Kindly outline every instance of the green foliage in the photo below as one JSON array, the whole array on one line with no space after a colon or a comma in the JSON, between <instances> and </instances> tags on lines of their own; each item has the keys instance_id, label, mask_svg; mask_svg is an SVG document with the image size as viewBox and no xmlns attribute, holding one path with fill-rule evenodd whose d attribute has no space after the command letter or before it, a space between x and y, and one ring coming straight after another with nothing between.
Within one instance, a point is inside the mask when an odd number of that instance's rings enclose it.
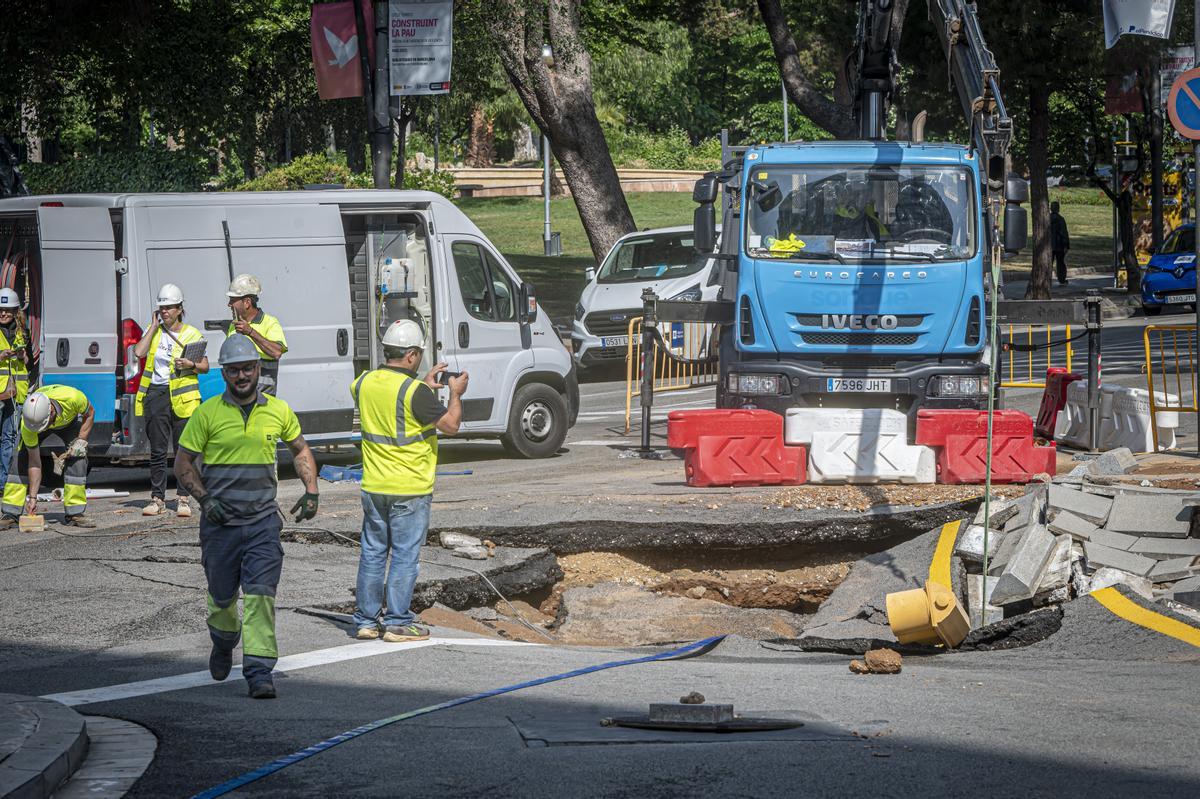
<instances>
[{"instance_id":1,"label":"green foliage","mask_svg":"<svg viewBox=\"0 0 1200 799\"><path fill-rule=\"evenodd\" d=\"M704 139L699 145L693 145L685 132L677 128L661 135L623 130L606 130L606 138L615 164L620 167L689 170L707 170L719 168L721 152L719 138Z\"/></svg>"},{"instance_id":2,"label":"green foliage","mask_svg":"<svg viewBox=\"0 0 1200 799\"><path fill-rule=\"evenodd\" d=\"M404 188L408 189L430 191L440 194L448 198L453 198L455 191L455 179L452 173L444 171L406 169L404 175Z\"/></svg>"},{"instance_id":3,"label":"green foliage","mask_svg":"<svg viewBox=\"0 0 1200 799\"><path fill-rule=\"evenodd\" d=\"M341 184L348 188L367 188L371 185L369 176L353 174L345 163L330 160L324 153L303 155L284 165L271 170L260 177L236 185L232 190L243 191L271 191L300 190L310 184Z\"/></svg>"},{"instance_id":4,"label":"green foliage","mask_svg":"<svg viewBox=\"0 0 1200 799\"><path fill-rule=\"evenodd\" d=\"M56 164L33 163L22 165L22 173L31 190L37 194L78 193L184 192L200 191L209 175L208 164L193 154L153 147L126 152L116 152L72 158Z\"/></svg>"},{"instance_id":5,"label":"green foliage","mask_svg":"<svg viewBox=\"0 0 1200 799\"><path fill-rule=\"evenodd\" d=\"M1099 206L1111 207L1111 204L1104 192L1097 187L1056 187L1049 189L1049 200L1060 202L1063 206L1072 205Z\"/></svg>"}]
</instances>

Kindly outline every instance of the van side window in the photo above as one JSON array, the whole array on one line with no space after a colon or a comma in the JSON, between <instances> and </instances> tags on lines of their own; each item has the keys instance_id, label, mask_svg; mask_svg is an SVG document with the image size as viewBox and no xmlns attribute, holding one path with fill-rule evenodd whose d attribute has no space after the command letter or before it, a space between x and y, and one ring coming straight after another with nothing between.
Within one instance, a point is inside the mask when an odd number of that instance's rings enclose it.
<instances>
[{"instance_id":1,"label":"van side window","mask_svg":"<svg viewBox=\"0 0 1200 799\"><path fill-rule=\"evenodd\" d=\"M483 251L477 244L466 242L454 242L452 246L452 255L460 289L466 309L471 316L486 321L494 321L496 317L494 313L493 292Z\"/></svg>"},{"instance_id":2,"label":"van side window","mask_svg":"<svg viewBox=\"0 0 1200 799\"><path fill-rule=\"evenodd\" d=\"M517 290L503 268L491 255L487 253L487 261L491 278L491 283L495 299L496 321L516 321Z\"/></svg>"}]
</instances>

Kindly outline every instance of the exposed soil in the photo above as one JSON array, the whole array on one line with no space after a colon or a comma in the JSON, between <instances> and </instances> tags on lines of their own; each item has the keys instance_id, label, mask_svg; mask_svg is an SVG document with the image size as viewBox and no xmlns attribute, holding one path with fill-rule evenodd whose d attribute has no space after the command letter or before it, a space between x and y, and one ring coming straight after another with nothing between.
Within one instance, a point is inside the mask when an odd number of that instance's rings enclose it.
<instances>
[{"instance_id":1,"label":"exposed soil","mask_svg":"<svg viewBox=\"0 0 1200 799\"><path fill-rule=\"evenodd\" d=\"M762 503L764 507L860 511L879 506L921 506L952 502L960 502L983 497L983 485L805 485L782 489L773 495L750 497L733 497L734 501ZM1025 485L993 485L993 497L1006 499L1024 494Z\"/></svg>"}]
</instances>

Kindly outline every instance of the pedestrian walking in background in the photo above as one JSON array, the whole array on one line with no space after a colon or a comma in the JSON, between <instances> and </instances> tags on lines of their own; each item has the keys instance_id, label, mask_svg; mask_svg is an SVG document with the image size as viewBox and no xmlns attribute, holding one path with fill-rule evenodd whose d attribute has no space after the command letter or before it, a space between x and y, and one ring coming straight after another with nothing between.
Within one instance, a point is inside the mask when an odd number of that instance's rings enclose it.
<instances>
[{"instance_id":1,"label":"pedestrian walking in background","mask_svg":"<svg viewBox=\"0 0 1200 799\"><path fill-rule=\"evenodd\" d=\"M186 423L202 401L197 375L210 371L207 355L194 361L183 357L184 346L204 340L198 329L184 323L183 292L175 284L164 284L157 293L157 308L145 333L135 346L135 357L146 360L135 399L135 416L144 416L150 447L151 501L143 509L143 515L154 516L165 510L168 449L173 446L177 451L180 437ZM177 517L190 517L192 513L186 488L178 483Z\"/></svg>"},{"instance_id":2,"label":"pedestrian walking in background","mask_svg":"<svg viewBox=\"0 0 1200 799\"><path fill-rule=\"evenodd\" d=\"M267 394L277 395L279 360L288 349L283 329L278 319L262 311L257 305L262 291L261 281L253 275L243 274L234 278L227 292L228 304L233 314L233 320L227 330L227 336L241 334L251 339L261 356L259 389Z\"/></svg>"},{"instance_id":3,"label":"pedestrian walking in background","mask_svg":"<svg viewBox=\"0 0 1200 799\"><path fill-rule=\"evenodd\" d=\"M208 399L192 414L181 437L175 464L176 479L199 500L202 511L200 530L201 557L207 583L208 626L212 643L208 668L213 680L225 680L232 668L232 652L241 638L243 646L243 672L251 698L275 698L272 671L278 655L275 627L275 595L282 567L281 520L277 502L277 444L283 441L293 454L294 467L307 492L291 509L297 522L314 517L318 507L317 471L313 454L302 437L298 419L287 403L259 391L260 355L250 339L237 333L224 341L218 357L227 388L223 395ZM239 587L243 595L243 614L240 620L237 605Z\"/></svg>"},{"instance_id":4,"label":"pedestrian walking in background","mask_svg":"<svg viewBox=\"0 0 1200 799\"><path fill-rule=\"evenodd\" d=\"M29 386L27 362L27 346L29 338L17 293L9 288L0 289L0 486L5 482L17 446L20 421L20 409L27 396Z\"/></svg>"},{"instance_id":5,"label":"pedestrian walking in background","mask_svg":"<svg viewBox=\"0 0 1200 799\"><path fill-rule=\"evenodd\" d=\"M467 373L449 379L449 408L441 404L433 390L442 387L436 376L448 366L439 362L421 381L415 371L423 357L424 336L419 324L406 319L391 324L383 338L386 365L358 376L350 388L361 419L363 467L362 490L363 522L354 619L358 639L397 642L427 639L429 632L415 624L410 605L418 572L420 546L426 541L437 460L437 432L457 434L462 417L461 397L468 387ZM386 613L382 617L385 591L386 574Z\"/></svg>"},{"instance_id":6,"label":"pedestrian walking in background","mask_svg":"<svg viewBox=\"0 0 1200 799\"><path fill-rule=\"evenodd\" d=\"M1059 284L1064 285L1068 284L1067 273L1067 267L1065 261L1066 254L1070 247L1069 231L1065 220L1060 213L1060 204L1056 202L1051 202L1050 229L1051 248Z\"/></svg>"}]
</instances>

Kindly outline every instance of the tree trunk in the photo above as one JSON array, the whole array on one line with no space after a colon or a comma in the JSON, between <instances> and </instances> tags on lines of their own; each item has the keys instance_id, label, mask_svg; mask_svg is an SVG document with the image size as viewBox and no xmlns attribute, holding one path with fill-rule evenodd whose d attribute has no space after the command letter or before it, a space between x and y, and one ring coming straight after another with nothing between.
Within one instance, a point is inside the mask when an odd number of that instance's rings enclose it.
<instances>
[{"instance_id":1,"label":"tree trunk","mask_svg":"<svg viewBox=\"0 0 1200 799\"><path fill-rule=\"evenodd\" d=\"M1048 140L1050 87L1044 83L1036 83L1029 86L1029 111L1028 160L1032 214L1033 244L1033 263L1029 282L1024 295L1026 299L1049 299L1052 273L1052 258L1049 232L1050 216L1046 175L1048 156Z\"/></svg>"},{"instance_id":2,"label":"tree trunk","mask_svg":"<svg viewBox=\"0 0 1200 799\"><path fill-rule=\"evenodd\" d=\"M527 123L521 122L513 132L514 149L513 162L518 163L532 162L539 160L538 147L532 129Z\"/></svg>"},{"instance_id":3,"label":"tree trunk","mask_svg":"<svg viewBox=\"0 0 1200 799\"><path fill-rule=\"evenodd\" d=\"M365 138L365 132L362 125L355 122L347 125L345 138L346 144L346 155L347 165L351 172L358 174L366 171Z\"/></svg>"},{"instance_id":4,"label":"tree trunk","mask_svg":"<svg viewBox=\"0 0 1200 799\"><path fill-rule=\"evenodd\" d=\"M464 161L467 167L486 168L494 166L495 160L495 147L494 120L489 117L481 105L475 105L471 112L469 133Z\"/></svg>"}]
</instances>

